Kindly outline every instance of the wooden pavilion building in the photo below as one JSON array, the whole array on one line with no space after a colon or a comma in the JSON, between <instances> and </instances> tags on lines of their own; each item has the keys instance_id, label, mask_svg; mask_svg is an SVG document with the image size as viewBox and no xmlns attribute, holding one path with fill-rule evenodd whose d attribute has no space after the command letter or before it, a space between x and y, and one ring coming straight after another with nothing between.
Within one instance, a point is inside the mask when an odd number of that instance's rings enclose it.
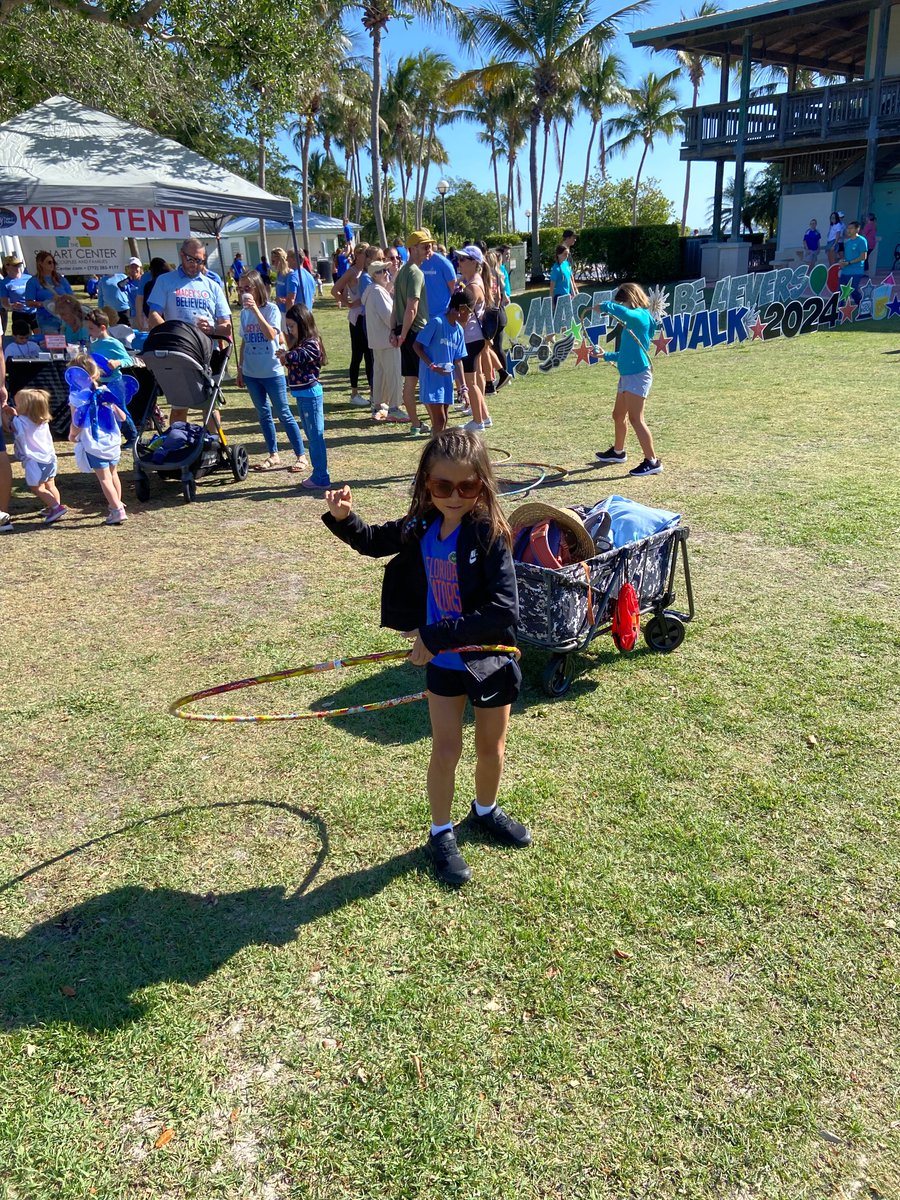
<instances>
[{"instance_id":1,"label":"wooden pavilion building","mask_svg":"<svg viewBox=\"0 0 900 1200\"><path fill-rule=\"evenodd\" d=\"M734 212L742 208L745 164L780 163L783 169L776 258L792 259L812 216L816 218L824 241L831 211L844 211L848 220L876 213L880 243L880 270L890 269L895 244L900 242L900 0L774 0L764 3L630 34L634 47L688 51L720 60L720 102L686 110L681 160L716 163L713 231L720 230L725 163L735 163ZM772 95L751 96L753 67L782 67L788 89ZM746 256L740 236L740 222L734 221L729 245L720 245L721 275L746 270ZM828 86L798 89L797 78L801 69L829 76ZM729 85L735 65L740 64L740 96L729 100Z\"/></svg>"}]
</instances>

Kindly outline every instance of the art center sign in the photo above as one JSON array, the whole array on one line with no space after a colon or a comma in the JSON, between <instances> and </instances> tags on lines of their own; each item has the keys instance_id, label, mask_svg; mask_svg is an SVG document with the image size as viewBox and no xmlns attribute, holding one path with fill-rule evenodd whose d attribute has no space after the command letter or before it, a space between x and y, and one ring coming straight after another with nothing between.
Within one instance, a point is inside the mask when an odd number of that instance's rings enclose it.
<instances>
[{"instance_id":1,"label":"art center sign","mask_svg":"<svg viewBox=\"0 0 900 1200\"><path fill-rule=\"evenodd\" d=\"M155 237L178 238L188 237L190 232L188 213L182 210L162 208L37 205L0 205L0 234L23 237L53 235L115 237Z\"/></svg>"},{"instance_id":2,"label":"art center sign","mask_svg":"<svg viewBox=\"0 0 900 1200\"><path fill-rule=\"evenodd\" d=\"M52 247L48 239L47 245L55 257L58 271L64 275L102 275L124 272L129 255L123 238L95 238L83 236L71 237L55 236Z\"/></svg>"}]
</instances>

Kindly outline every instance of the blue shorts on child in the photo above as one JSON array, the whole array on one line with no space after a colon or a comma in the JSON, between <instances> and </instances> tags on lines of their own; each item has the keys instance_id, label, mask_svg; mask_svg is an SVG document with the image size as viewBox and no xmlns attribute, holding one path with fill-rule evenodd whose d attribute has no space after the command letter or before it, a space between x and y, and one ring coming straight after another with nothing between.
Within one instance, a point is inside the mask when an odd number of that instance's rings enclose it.
<instances>
[{"instance_id":1,"label":"blue shorts on child","mask_svg":"<svg viewBox=\"0 0 900 1200\"><path fill-rule=\"evenodd\" d=\"M57 460L55 456L50 462L43 462L33 458L29 458L24 462L25 480L27 487L35 487L55 477L57 473Z\"/></svg>"},{"instance_id":2,"label":"blue shorts on child","mask_svg":"<svg viewBox=\"0 0 900 1200\"><path fill-rule=\"evenodd\" d=\"M116 467L120 461L118 457L113 460L107 460L99 458L85 451L85 456L90 467L95 470L107 468L111 469Z\"/></svg>"}]
</instances>

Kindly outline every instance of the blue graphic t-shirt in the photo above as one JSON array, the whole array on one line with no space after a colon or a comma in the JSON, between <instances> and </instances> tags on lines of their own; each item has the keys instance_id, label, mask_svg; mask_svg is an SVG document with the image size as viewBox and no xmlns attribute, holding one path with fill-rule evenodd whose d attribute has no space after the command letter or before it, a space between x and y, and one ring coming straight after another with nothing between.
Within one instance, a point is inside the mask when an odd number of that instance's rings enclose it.
<instances>
[{"instance_id":1,"label":"blue graphic t-shirt","mask_svg":"<svg viewBox=\"0 0 900 1200\"><path fill-rule=\"evenodd\" d=\"M301 267L298 273L300 280L300 289L302 293L302 302L311 310L314 305L317 288L315 278L306 268ZM300 298L298 295L298 303Z\"/></svg>"},{"instance_id":2,"label":"blue graphic t-shirt","mask_svg":"<svg viewBox=\"0 0 900 1200\"><path fill-rule=\"evenodd\" d=\"M221 286L211 279L202 275L190 278L179 265L175 270L162 274L156 279L149 297L145 303L149 311L159 313L167 320L179 320L191 324L197 324L200 319L205 319L211 323L230 320L231 311Z\"/></svg>"},{"instance_id":3,"label":"blue graphic t-shirt","mask_svg":"<svg viewBox=\"0 0 900 1200\"><path fill-rule=\"evenodd\" d=\"M457 546L459 527L443 541L439 537L442 519L439 515L428 529L421 542L422 551L428 584L427 607L427 624L434 624L443 619L458 616L462 614L457 568ZM460 655L454 651L445 651L433 657L432 662L435 666L457 670L466 670L465 665Z\"/></svg>"},{"instance_id":4,"label":"blue graphic t-shirt","mask_svg":"<svg viewBox=\"0 0 900 1200\"><path fill-rule=\"evenodd\" d=\"M455 285L456 273L451 261L435 251L420 267L425 279L426 292L428 301L428 311L430 316L439 316L446 313L451 296L450 283Z\"/></svg>"},{"instance_id":5,"label":"blue graphic t-shirt","mask_svg":"<svg viewBox=\"0 0 900 1200\"><path fill-rule=\"evenodd\" d=\"M10 304L19 303L24 304L24 308L12 310L15 315L35 315L36 309L27 305L25 300L26 288L32 277L24 273L16 279L10 278L0 279L0 298L5 297Z\"/></svg>"},{"instance_id":6,"label":"blue graphic t-shirt","mask_svg":"<svg viewBox=\"0 0 900 1200\"><path fill-rule=\"evenodd\" d=\"M242 372L244 376L260 379L266 379L284 375L284 367L275 355L279 345L278 339L269 340L262 331L256 314L250 309L244 308L241 313L240 322L240 332L243 340L242 363ZM276 330L280 328L280 314L276 304L269 302L261 307L260 311L266 322Z\"/></svg>"},{"instance_id":7,"label":"blue graphic t-shirt","mask_svg":"<svg viewBox=\"0 0 900 1200\"><path fill-rule=\"evenodd\" d=\"M420 401L424 404L453 404L453 364L466 356L466 351L463 327L458 324L452 324L446 316L439 316L431 319L416 337L416 342L423 346L431 362L452 368L445 374L432 371L428 365L420 360L419 373Z\"/></svg>"}]
</instances>

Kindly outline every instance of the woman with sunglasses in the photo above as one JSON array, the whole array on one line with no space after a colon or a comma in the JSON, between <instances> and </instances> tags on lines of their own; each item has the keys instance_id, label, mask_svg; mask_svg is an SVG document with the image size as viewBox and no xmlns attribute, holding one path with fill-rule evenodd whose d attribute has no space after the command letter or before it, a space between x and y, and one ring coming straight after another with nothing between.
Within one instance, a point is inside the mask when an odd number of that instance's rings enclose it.
<instances>
[{"instance_id":1,"label":"woman with sunglasses","mask_svg":"<svg viewBox=\"0 0 900 1200\"><path fill-rule=\"evenodd\" d=\"M60 275L53 253L40 250L36 254L36 273L29 280L25 290L25 300L36 309L37 322L41 334L61 332L62 325L53 308L53 304L57 297L63 295L72 295L72 288L67 279Z\"/></svg>"},{"instance_id":2,"label":"woman with sunglasses","mask_svg":"<svg viewBox=\"0 0 900 1200\"><path fill-rule=\"evenodd\" d=\"M489 651L460 655L455 648L469 645L514 646L519 609L509 526L503 513L488 452L479 436L448 428L428 441L417 468L410 509L401 519L370 527L352 509L352 494L348 485L326 492L325 524L343 541L367 557L395 556L384 571L381 602L382 625L404 632L413 643L409 661L424 667L433 737L427 784L432 823L427 848L437 879L450 886L461 886L472 874L457 845L451 813L457 764L461 755L466 698L471 700L475 714L475 798L466 817L471 826L505 845L524 847L531 843L530 830L507 815L497 804L511 706L518 695L522 675L513 657Z\"/></svg>"}]
</instances>

